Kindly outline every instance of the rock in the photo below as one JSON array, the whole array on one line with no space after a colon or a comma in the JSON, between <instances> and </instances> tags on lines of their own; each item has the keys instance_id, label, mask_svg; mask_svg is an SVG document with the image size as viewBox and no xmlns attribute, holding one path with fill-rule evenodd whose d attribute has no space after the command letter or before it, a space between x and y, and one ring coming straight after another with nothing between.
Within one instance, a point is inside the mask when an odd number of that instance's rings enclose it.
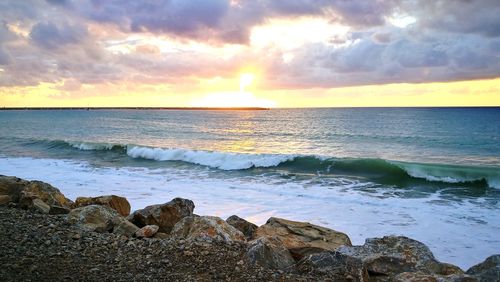
<instances>
[{"instance_id":1,"label":"rock","mask_svg":"<svg viewBox=\"0 0 500 282\"><path fill-rule=\"evenodd\" d=\"M36 198L32 199L32 208L40 212L40 213L47 214L50 212L51 207L40 199L39 198Z\"/></svg>"},{"instance_id":2,"label":"rock","mask_svg":"<svg viewBox=\"0 0 500 282\"><path fill-rule=\"evenodd\" d=\"M127 217L129 221L140 227L148 225L155 225L159 226L159 231L167 234L171 231L175 224L185 217L193 215L194 203L190 200L180 198L176 198L169 202L164 204L147 206L146 208L136 211Z\"/></svg>"},{"instance_id":3,"label":"rock","mask_svg":"<svg viewBox=\"0 0 500 282\"><path fill-rule=\"evenodd\" d=\"M330 229L305 222L298 222L272 217L267 221L265 225L259 227L255 234L255 238L275 236L279 237L295 259L299 260L309 254L321 252L327 250L333 251L342 246L352 246L351 242L349 238L346 234Z\"/></svg>"},{"instance_id":4,"label":"rock","mask_svg":"<svg viewBox=\"0 0 500 282\"><path fill-rule=\"evenodd\" d=\"M470 268L466 273L472 275L476 277L481 281L500 281L500 254L496 254L489 257L484 261Z\"/></svg>"},{"instance_id":5,"label":"rock","mask_svg":"<svg viewBox=\"0 0 500 282\"><path fill-rule=\"evenodd\" d=\"M21 192L29 182L16 177L6 176L0 176L0 195L7 195L10 197L11 201L16 203L19 202L20 194Z\"/></svg>"},{"instance_id":6,"label":"rock","mask_svg":"<svg viewBox=\"0 0 500 282\"><path fill-rule=\"evenodd\" d=\"M30 181L21 192L19 201L22 207L24 205L23 202L25 201L29 202L33 198L38 198L44 202L51 206L59 206L69 208L73 205L73 202L65 197L58 189L50 185L50 184L39 181Z\"/></svg>"},{"instance_id":7,"label":"rock","mask_svg":"<svg viewBox=\"0 0 500 282\"><path fill-rule=\"evenodd\" d=\"M73 209L67 216L68 222L79 226L84 229L91 231L102 232L112 231L114 227L119 225L124 219L113 209L106 206L96 205L92 205Z\"/></svg>"},{"instance_id":8,"label":"rock","mask_svg":"<svg viewBox=\"0 0 500 282\"><path fill-rule=\"evenodd\" d=\"M375 238L367 239L364 245L351 247L341 247L337 251L349 257L360 259L368 271L370 277L382 277L389 278L404 272L421 272L425 274L440 274L444 275L455 274L461 274L463 273L458 267L447 264L443 264L437 261L427 246L420 242L403 236L387 236L382 238Z\"/></svg>"},{"instance_id":9,"label":"rock","mask_svg":"<svg viewBox=\"0 0 500 282\"><path fill-rule=\"evenodd\" d=\"M189 216L184 218L175 225L170 234L174 238L190 240L195 240L197 239L213 241L220 241L228 243L235 241L245 241L245 237L241 232L218 217L212 216Z\"/></svg>"},{"instance_id":10,"label":"rock","mask_svg":"<svg viewBox=\"0 0 500 282\"><path fill-rule=\"evenodd\" d=\"M11 201L11 197L8 195L0 195L0 205L6 205L10 203Z\"/></svg>"},{"instance_id":11,"label":"rock","mask_svg":"<svg viewBox=\"0 0 500 282\"><path fill-rule=\"evenodd\" d=\"M237 229L243 233L248 240L249 240L254 237L255 231L257 230L258 226L243 219L235 215L233 215L226 219L226 222Z\"/></svg>"},{"instance_id":12,"label":"rock","mask_svg":"<svg viewBox=\"0 0 500 282\"><path fill-rule=\"evenodd\" d=\"M126 198L114 195L106 195L108 196L90 197L78 197L75 202L75 207L79 207L91 205L105 205L110 207L117 211L120 214L125 217L129 215L131 207L127 199Z\"/></svg>"},{"instance_id":13,"label":"rock","mask_svg":"<svg viewBox=\"0 0 500 282\"><path fill-rule=\"evenodd\" d=\"M248 247L246 255L249 261L253 264L257 264L263 267L270 269L285 269L294 265L295 261L288 250L280 239L276 237L261 237L251 242Z\"/></svg>"},{"instance_id":14,"label":"rock","mask_svg":"<svg viewBox=\"0 0 500 282\"><path fill-rule=\"evenodd\" d=\"M50 206L50 209L49 214L55 215L58 214L68 214L71 210L69 208L58 206Z\"/></svg>"},{"instance_id":15,"label":"rock","mask_svg":"<svg viewBox=\"0 0 500 282\"><path fill-rule=\"evenodd\" d=\"M369 281L368 271L360 259L348 256L336 251L326 251L324 252L308 255L299 262L297 267L300 272L314 274L327 274L335 281Z\"/></svg>"},{"instance_id":16,"label":"rock","mask_svg":"<svg viewBox=\"0 0 500 282\"><path fill-rule=\"evenodd\" d=\"M154 236L158 231L159 227L156 225L147 225L139 229L135 232L135 236L139 238L149 238Z\"/></svg>"},{"instance_id":17,"label":"rock","mask_svg":"<svg viewBox=\"0 0 500 282\"><path fill-rule=\"evenodd\" d=\"M123 220L113 229L113 233L120 235L125 235L123 236L131 237L135 235L136 231L140 230L139 229L137 226L127 220Z\"/></svg>"}]
</instances>

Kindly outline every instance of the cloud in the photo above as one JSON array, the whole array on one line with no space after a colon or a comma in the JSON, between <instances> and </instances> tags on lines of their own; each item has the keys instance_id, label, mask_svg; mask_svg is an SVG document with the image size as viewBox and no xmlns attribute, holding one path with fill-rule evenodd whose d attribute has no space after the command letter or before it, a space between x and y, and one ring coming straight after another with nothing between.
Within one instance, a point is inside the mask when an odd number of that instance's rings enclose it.
<instances>
[{"instance_id":1,"label":"cloud","mask_svg":"<svg viewBox=\"0 0 500 282\"><path fill-rule=\"evenodd\" d=\"M82 25L70 25L66 23L59 26L51 22L41 22L34 25L30 33L30 37L32 41L41 46L48 49L55 49L63 47L64 45L81 43L87 35L87 29Z\"/></svg>"},{"instance_id":2,"label":"cloud","mask_svg":"<svg viewBox=\"0 0 500 282\"><path fill-rule=\"evenodd\" d=\"M0 63L4 71L0 75L0 86L17 86L36 85L43 82L58 83L61 91L75 89L85 84L118 84L126 82L150 84L186 84L192 87L200 80L218 76L225 78L234 76L249 63L268 75L262 78L262 88L310 88L407 82L429 82L498 77L500 73L500 22L498 1L483 0L469 1L380 0L368 1L324 0L276 0L272 1L222 0L165 0L151 1L117 0L100 1L90 0L24 0L5 0L0 2ZM299 41L284 47L277 44L254 46L249 38L257 30L278 21L303 21L317 18L334 26L345 27L345 31L339 32L324 40ZM400 27L391 24L391 18L412 17L416 22Z\"/></svg>"}]
</instances>

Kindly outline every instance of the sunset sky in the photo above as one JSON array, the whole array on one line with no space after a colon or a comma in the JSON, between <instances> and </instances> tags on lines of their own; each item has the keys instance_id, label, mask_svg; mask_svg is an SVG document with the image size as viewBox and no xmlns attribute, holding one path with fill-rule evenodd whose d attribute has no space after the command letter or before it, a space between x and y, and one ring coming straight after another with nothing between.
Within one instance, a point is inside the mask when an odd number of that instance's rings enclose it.
<instances>
[{"instance_id":1,"label":"sunset sky","mask_svg":"<svg viewBox=\"0 0 500 282\"><path fill-rule=\"evenodd\" d=\"M394 106L500 106L500 3L496 0L435 0L383 0L364 1L332 0L328 1L290 0L261 1L227 0L108 0L2 0L0 4L0 107L53 106L250 106L277 107Z\"/></svg>"}]
</instances>

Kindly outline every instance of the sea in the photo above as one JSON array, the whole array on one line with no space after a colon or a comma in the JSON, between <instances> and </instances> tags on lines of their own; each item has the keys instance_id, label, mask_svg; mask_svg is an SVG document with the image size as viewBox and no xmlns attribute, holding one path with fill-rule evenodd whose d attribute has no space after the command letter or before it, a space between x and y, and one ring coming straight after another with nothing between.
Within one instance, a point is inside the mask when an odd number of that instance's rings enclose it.
<instances>
[{"instance_id":1,"label":"sea","mask_svg":"<svg viewBox=\"0 0 500 282\"><path fill-rule=\"evenodd\" d=\"M347 233L355 245L363 244L366 238L394 235L404 235L425 243L439 260L457 265L465 269L500 251L500 108L338 108L239 110L0 110L0 174L47 182L57 187L69 198L113 194L126 197L134 210L153 204L165 203L178 196L195 201L195 214L225 217L235 214L259 225L264 224L269 217L279 217L321 225Z\"/></svg>"}]
</instances>

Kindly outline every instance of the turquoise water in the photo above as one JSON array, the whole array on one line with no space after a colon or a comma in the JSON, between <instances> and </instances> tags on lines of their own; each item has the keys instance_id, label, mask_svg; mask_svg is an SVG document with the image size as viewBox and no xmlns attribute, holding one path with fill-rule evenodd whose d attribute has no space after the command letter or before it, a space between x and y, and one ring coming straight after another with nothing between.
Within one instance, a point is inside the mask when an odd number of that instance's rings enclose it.
<instances>
[{"instance_id":1,"label":"turquoise water","mask_svg":"<svg viewBox=\"0 0 500 282\"><path fill-rule=\"evenodd\" d=\"M238 170L256 168L308 174L341 174L347 177L364 177L368 180L383 184L402 186L421 184L423 179L434 184L441 182L463 186L500 188L500 108L350 108L346 109L293 109L262 111L188 111L142 110L8 111L0 111L0 153L5 156L18 156L44 158L82 159L98 165L162 167L179 165L178 161L193 165L201 165L224 170Z\"/></svg>"},{"instance_id":2,"label":"turquoise water","mask_svg":"<svg viewBox=\"0 0 500 282\"><path fill-rule=\"evenodd\" d=\"M465 268L500 250L500 151L500 108L346 108L342 109L276 109L265 111L86 110L22 111L0 111L0 173L49 182L59 188L69 197L116 194L128 197L133 209L166 201L178 196L194 199L197 213L226 217L235 213L260 225L272 216L308 221L346 232L355 244L362 244L365 238L396 234L408 236L426 243L441 260L457 264Z\"/></svg>"}]
</instances>

